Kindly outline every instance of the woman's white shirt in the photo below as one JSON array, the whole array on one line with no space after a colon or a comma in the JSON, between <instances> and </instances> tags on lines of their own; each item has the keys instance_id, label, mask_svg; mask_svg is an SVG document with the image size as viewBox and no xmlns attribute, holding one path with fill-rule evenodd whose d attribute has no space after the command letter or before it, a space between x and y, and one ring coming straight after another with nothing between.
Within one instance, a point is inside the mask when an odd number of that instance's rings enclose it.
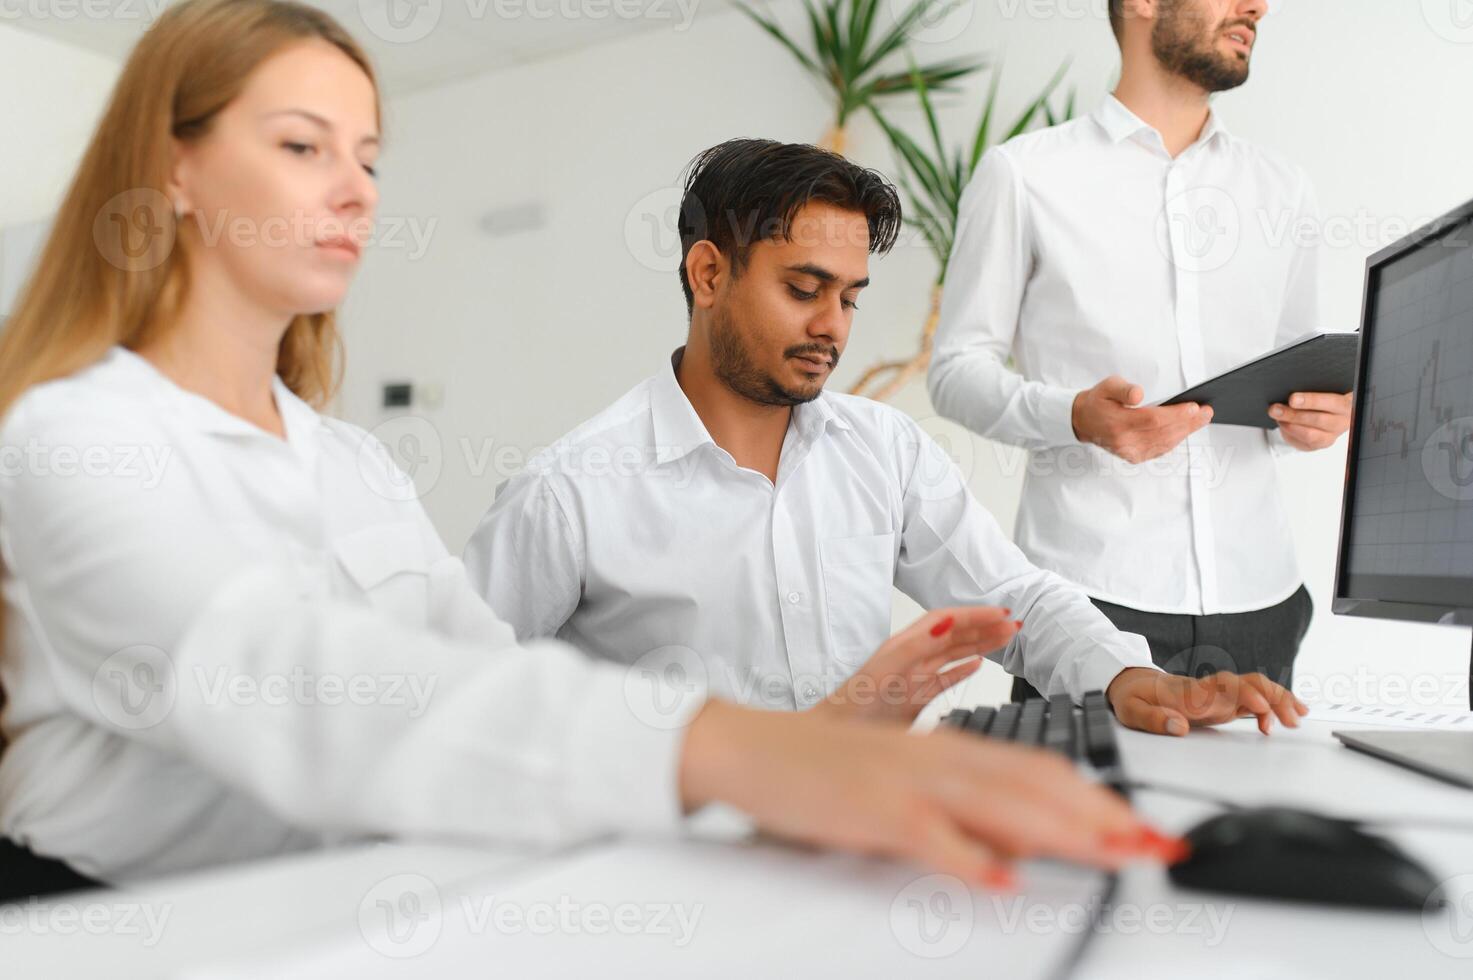
<instances>
[{"instance_id":1,"label":"woman's white shirt","mask_svg":"<svg viewBox=\"0 0 1473 980\"><path fill-rule=\"evenodd\" d=\"M6 626L0 676L9 700L0 724L9 743L0 759L0 833L110 882L321 845L363 835L423 836L544 843L615 831L663 831L680 824L677 772L685 726L704 701L704 691L654 674L591 661L551 640L518 648L512 632L469 587L460 561L448 554L406 478L376 439L356 426L321 416L276 380L273 389L288 437L283 441L172 383L137 354L117 348L75 375L31 388L14 406L0 429L0 537Z\"/></svg>"}]
</instances>

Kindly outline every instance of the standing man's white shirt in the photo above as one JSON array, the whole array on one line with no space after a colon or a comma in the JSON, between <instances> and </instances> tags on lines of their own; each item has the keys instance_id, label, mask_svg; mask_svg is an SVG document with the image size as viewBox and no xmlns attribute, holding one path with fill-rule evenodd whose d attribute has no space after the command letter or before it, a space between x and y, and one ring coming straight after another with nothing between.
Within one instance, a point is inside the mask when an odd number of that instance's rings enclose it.
<instances>
[{"instance_id":1,"label":"standing man's white shirt","mask_svg":"<svg viewBox=\"0 0 1473 980\"><path fill-rule=\"evenodd\" d=\"M1301 239L1316 213L1312 189L1302 170L1230 135L1213 112L1198 141L1173 160L1158 133L1112 96L1092 115L1015 139L985 155L962 198L954 250L949 264L929 388L936 409L984 436L1031 450L1014 539L1031 560L1082 586L1092 597L1150 612L1205 615L1263 609L1294 594L1301 582L1278 486L1275 454L1288 448L1278 431L1210 424L1161 458L1136 466L1076 438L1071 419L1075 395L1115 373L1145 388L1145 404L1162 399L1317 328L1318 313L1315 251Z\"/></svg>"},{"instance_id":2,"label":"standing man's white shirt","mask_svg":"<svg viewBox=\"0 0 1473 980\"><path fill-rule=\"evenodd\" d=\"M506 841L556 841L618 830L675 829L682 817L677 780L684 726L705 701L700 689L627 682L626 671L590 661L558 643L519 650L510 629L470 590L461 561L447 554L413 489L377 441L355 426L319 415L275 378L273 390L287 435L281 440L174 384L141 357L119 346L84 371L29 389L4 418L5 469L0 474L0 545L4 560L6 747L0 759L0 833L90 875L115 882L378 834Z\"/></svg>"},{"instance_id":3,"label":"standing man's white shirt","mask_svg":"<svg viewBox=\"0 0 1473 980\"><path fill-rule=\"evenodd\" d=\"M864 663L890 636L893 586L928 608L971 604L1009 607L1025 626L1001 655L1003 665L1048 695L1102 689L1126 666L1152 667L1144 638L1119 632L1075 587L1029 563L970 493L955 466L914 421L895 409L866 399L826 393L794 409L781 451L776 483L742 466L714 442L668 366L561 440L503 486L464 553L473 584L524 639L554 634L593 654L617 661L705 671L713 687L749 703L801 709L815 704Z\"/></svg>"}]
</instances>

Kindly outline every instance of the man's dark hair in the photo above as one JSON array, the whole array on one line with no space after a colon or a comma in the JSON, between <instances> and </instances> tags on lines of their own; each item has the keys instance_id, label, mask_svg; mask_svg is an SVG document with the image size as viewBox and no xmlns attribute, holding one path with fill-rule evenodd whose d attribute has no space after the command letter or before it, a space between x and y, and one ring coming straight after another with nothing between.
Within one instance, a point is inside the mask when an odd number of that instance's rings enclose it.
<instances>
[{"instance_id":1,"label":"man's dark hair","mask_svg":"<svg viewBox=\"0 0 1473 980\"><path fill-rule=\"evenodd\" d=\"M733 139L702 152L688 166L679 220L681 247L680 281L689 312L693 312L693 297L684 262L694 244L706 239L731 258L734 274L745 265L751 247L761 241L787 238L795 215L813 201L864 214L868 225L868 252L882 255L894 245L901 225L901 205L894 186L878 172L858 166L839 155L814 146L757 139Z\"/></svg>"},{"instance_id":2,"label":"man's dark hair","mask_svg":"<svg viewBox=\"0 0 1473 980\"><path fill-rule=\"evenodd\" d=\"M1124 21L1124 0L1108 0L1108 12L1110 25L1118 42L1123 39Z\"/></svg>"}]
</instances>

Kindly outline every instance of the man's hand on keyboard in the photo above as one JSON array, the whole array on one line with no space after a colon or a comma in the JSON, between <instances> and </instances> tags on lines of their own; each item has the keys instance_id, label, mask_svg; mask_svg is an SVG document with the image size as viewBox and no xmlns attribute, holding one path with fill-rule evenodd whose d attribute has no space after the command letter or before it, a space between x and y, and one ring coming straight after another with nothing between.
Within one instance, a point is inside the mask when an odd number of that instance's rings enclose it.
<instances>
[{"instance_id":1,"label":"man's hand on keyboard","mask_svg":"<svg viewBox=\"0 0 1473 980\"><path fill-rule=\"evenodd\" d=\"M869 660L834 693L810 710L826 717L910 724L924 706L939 694L975 673L981 666L981 656L1005 646L1020 628L1005 607L961 607L933 610L887 641Z\"/></svg>"},{"instance_id":2,"label":"man's hand on keyboard","mask_svg":"<svg viewBox=\"0 0 1473 980\"><path fill-rule=\"evenodd\" d=\"M1115 677L1107 689L1107 696L1119 721L1128 727L1159 734L1185 735L1191 727L1217 725L1240 717L1256 716L1261 731L1268 735L1275 715L1287 727L1297 727L1299 718L1308 712L1308 707L1288 690L1259 673L1239 674L1224 671L1200 678L1182 677L1147 668L1127 668Z\"/></svg>"}]
</instances>

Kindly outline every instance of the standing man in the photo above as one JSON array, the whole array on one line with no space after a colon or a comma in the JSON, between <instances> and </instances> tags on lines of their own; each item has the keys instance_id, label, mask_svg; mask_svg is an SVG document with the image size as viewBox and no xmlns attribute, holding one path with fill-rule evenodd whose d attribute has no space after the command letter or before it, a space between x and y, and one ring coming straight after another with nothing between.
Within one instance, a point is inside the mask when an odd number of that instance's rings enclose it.
<instances>
[{"instance_id":1,"label":"standing man","mask_svg":"<svg viewBox=\"0 0 1473 980\"><path fill-rule=\"evenodd\" d=\"M1244 84L1267 0L1110 0L1110 20L1123 55L1119 86L1092 115L1015 139L985 155L963 197L928 387L936 409L983 436L1031 450L1015 539L1032 562L1080 585L1119 629L1147 637L1155 663L1174 673L1260 672L1286 686L1313 608L1297 568L1273 458L1277 453L1327 448L1349 427L1350 397L1302 392L1270 410L1276 430L1210 425L1212 410L1202 406L1144 407L1317 328L1316 255L1292 231L1316 215L1312 187L1301 169L1228 133L1208 103L1211 95ZM1020 678L1014 698L1029 693Z\"/></svg>"}]
</instances>

